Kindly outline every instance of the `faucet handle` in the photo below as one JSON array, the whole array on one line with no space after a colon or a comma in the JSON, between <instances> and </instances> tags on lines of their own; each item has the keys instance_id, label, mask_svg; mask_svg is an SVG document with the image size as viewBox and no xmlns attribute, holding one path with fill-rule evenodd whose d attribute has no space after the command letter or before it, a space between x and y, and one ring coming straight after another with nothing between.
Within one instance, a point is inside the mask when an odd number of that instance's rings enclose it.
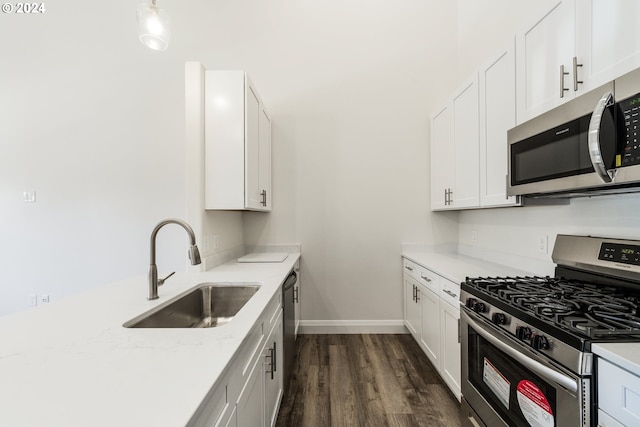
<instances>
[{"instance_id":1,"label":"faucet handle","mask_svg":"<svg viewBox=\"0 0 640 427\"><path fill-rule=\"evenodd\" d=\"M162 279L158 279L158 284L159 286L163 285L165 281L173 275L175 274L175 270L173 273L172 271L169 275Z\"/></svg>"}]
</instances>

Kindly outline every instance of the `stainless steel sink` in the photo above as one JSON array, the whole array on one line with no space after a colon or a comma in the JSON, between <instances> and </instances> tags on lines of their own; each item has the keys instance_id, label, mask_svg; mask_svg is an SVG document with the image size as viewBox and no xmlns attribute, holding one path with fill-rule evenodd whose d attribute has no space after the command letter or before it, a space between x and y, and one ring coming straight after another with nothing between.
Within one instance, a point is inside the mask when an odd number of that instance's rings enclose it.
<instances>
[{"instance_id":1,"label":"stainless steel sink","mask_svg":"<svg viewBox=\"0 0 640 427\"><path fill-rule=\"evenodd\" d=\"M202 283L194 289L127 322L123 326L129 328L206 328L222 326L230 321L259 289L260 285L256 283L231 284L227 283Z\"/></svg>"}]
</instances>

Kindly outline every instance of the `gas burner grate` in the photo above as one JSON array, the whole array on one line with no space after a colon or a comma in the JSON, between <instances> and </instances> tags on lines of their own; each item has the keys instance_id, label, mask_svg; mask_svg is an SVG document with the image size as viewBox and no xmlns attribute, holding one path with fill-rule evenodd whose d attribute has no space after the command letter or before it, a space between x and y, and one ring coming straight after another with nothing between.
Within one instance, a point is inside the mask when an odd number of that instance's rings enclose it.
<instances>
[{"instance_id":1,"label":"gas burner grate","mask_svg":"<svg viewBox=\"0 0 640 427\"><path fill-rule=\"evenodd\" d=\"M532 316L543 319L557 326L594 338L616 335L640 335L640 299L626 294L616 287L559 278L529 276L525 277L482 277L473 279L467 278L467 284L507 303Z\"/></svg>"}]
</instances>

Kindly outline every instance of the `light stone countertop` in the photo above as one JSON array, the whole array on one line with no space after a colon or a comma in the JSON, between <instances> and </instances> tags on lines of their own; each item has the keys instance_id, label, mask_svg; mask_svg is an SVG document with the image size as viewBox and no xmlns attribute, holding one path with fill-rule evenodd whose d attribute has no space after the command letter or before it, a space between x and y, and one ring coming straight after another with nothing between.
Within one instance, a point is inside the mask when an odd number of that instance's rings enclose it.
<instances>
[{"instance_id":1,"label":"light stone countertop","mask_svg":"<svg viewBox=\"0 0 640 427\"><path fill-rule=\"evenodd\" d=\"M429 269L443 277L455 283L459 284L465 281L466 277L524 276L533 274L518 269L468 256L459 254L453 251L440 251L435 249L423 248L419 249L409 248L403 248L402 257L406 258Z\"/></svg>"},{"instance_id":2,"label":"light stone countertop","mask_svg":"<svg viewBox=\"0 0 640 427\"><path fill-rule=\"evenodd\" d=\"M232 261L204 273L177 273L159 288L159 300L147 301L148 284L146 276L135 277L110 284L33 309L0 318L0 426L94 427L101 426L129 426L178 427L187 423L241 345L244 339L299 258L300 253L292 253L281 263L239 263ZM229 323L221 327L204 329L125 329L122 324L138 315L203 282L261 282L261 288Z\"/></svg>"},{"instance_id":3,"label":"light stone countertop","mask_svg":"<svg viewBox=\"0 0 640 427\"><path fill-rule=\"evenodd\" d=\"M614 364L619 366L640 377L640 343L627 343L621 342L619 343L601 343L592 345L592 352L598 356L609 361Z\"/></svg>"}]
</instances>

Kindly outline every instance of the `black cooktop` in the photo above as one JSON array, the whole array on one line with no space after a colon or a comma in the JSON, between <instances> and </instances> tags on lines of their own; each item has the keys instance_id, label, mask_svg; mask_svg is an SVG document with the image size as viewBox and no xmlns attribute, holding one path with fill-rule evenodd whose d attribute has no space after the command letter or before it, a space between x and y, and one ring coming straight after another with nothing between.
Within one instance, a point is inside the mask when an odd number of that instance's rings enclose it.
<instances>
[{"instance_id":1,"label":"black cooktop","mask_svg":"<svg viewBox=\"0 0 640 427\"><path fill-rule=\"evenodd\" d=\"M533 277L490 277L468 278L462 287L476 295L477 291L493 300L488 302L500 301L501 305L510 307L510 312L516 315L522 312L525 316L542 320L546 323L581 336L593 339L607 339L615 337L630 336L640 337L640 296L630 294L620 288L575 280L561 278L532 276Z\"/></svg>"}]
</instances>

